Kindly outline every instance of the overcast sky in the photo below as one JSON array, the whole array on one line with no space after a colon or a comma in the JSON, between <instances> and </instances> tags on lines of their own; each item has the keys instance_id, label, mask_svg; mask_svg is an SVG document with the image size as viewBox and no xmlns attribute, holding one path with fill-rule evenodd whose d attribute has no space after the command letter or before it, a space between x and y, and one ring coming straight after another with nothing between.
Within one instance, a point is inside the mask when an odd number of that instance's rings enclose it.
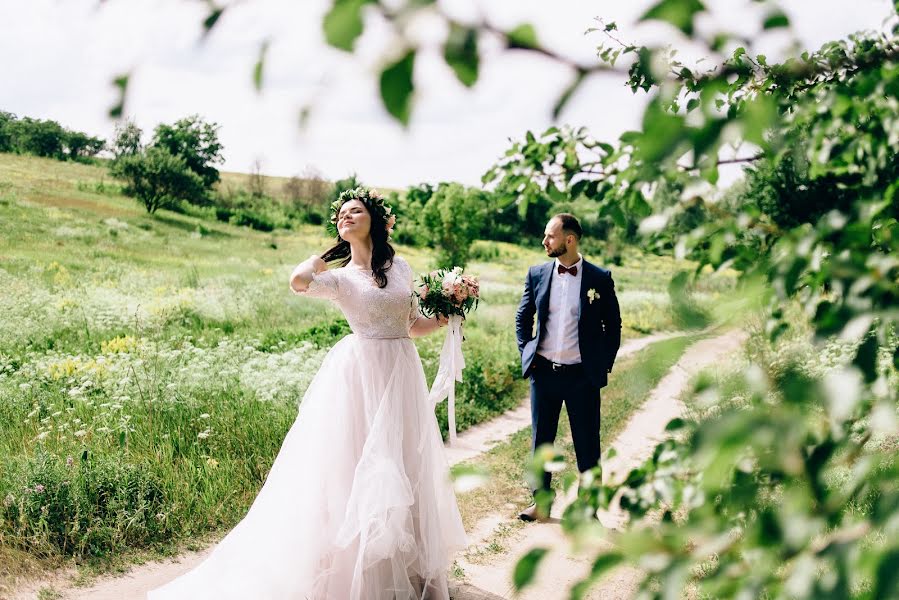
<instances>
[{"instance_id":1,"label":"overcast sky","mask_svg":"<svg viewBox=\"0 0 899 600\"><path fill-rule=\"evenodd\" d=\"M191 0L0 0L0 109L24 116L53 119L68 127L109 138L115 125L106 115L116 96L110 80L122 72L132 73L126 112L148 133L160 122L171 122L195 112L220 124L227 170L247 172L258 158L267 174L290 176L313 166L331 180L356 171L366 184L394 187L449 180L474 184L507 147L509 138L520 138L526 130L540 131L551 124L551 105L572 74L566 67L526 53L506 53L487 44L482 50L481 78L472 90L462 87L439 57L440 27L427 20L416 25L416 35L427 48L417 59L415 108L410 130L403 130L386 115L377 96L378 58L392 41L384 24L371 17L355 57L326 46L320 24L329 0L243 0L227 12L206 42L198 41L206 3ZM650 0L450 0L440 3L459 17L481 14L500 27L510 28L525 21L535 24L541 42L570 58L589 63L602 39L599 33L583 34L597 16L618 23L622 38L643 42L663 39L678 44L678 34L660 24L635 25L636 18L651 4ZM790 0L782 3L804 48L815 49L825 42L862 29L881 29L891 13L891 0ZM596 138L613 141L623 131L637 127L643 99L626 89L620 76L596 75L583 86L562 115L559 122L587 126ZM750 10L748 0L711 0L712 13L700 21L705 30L725 29L750 34L758 30L759 7ZM251 85L251 70L263 39L271 39L262 94ZM776 58L788 43L784 32L761 36L757 50ZM306 129L299 128L299 110L311 102L312 112Z\"/></svg>"}]
</instances>

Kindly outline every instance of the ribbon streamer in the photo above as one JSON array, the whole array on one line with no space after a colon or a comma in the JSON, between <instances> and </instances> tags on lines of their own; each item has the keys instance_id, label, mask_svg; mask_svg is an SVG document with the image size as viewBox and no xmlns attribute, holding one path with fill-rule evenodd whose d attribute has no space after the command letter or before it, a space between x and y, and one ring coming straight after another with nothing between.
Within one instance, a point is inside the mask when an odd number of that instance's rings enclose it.
<instances>
[{"instance_id":1,"label":"ribbon streamer","mask_svg":"<svg viewBox=\"0 0 899 600\"><path fill-rule=\"evenodd\" d=\"M462 382L462 370L466 367L462 351L462 328L463 318L458 315L449 316L447 335L441 353L438 371L428 397L433 406L448 397L448 415L449 445L453 446L456 441L455 396L455 381Z\"/></svg>"}]
</instances>

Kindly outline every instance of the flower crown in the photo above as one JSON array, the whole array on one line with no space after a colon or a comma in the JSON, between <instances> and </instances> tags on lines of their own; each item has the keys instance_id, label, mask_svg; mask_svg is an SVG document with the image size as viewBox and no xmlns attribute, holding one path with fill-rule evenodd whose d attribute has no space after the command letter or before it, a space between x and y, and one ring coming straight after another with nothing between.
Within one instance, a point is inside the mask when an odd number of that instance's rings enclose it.
<instances>
[{"instance_id":1,"label":"flower crown","mask_svg":"<svg viewBox=\"0 0 899 600\"><path fill-rule=\"evenodd\" d=\"M334 237L339 237L337 226L338 214L342 206L347 202L357 200L363 202L370 212L375 212L387 222L385 226L388 236L392 235L396 220L396 216L392 214L392 207L386 203L384 199L377 190L363 187L344 190L335 201L331 203L330 218L327 224L328 231Z\"/></svg>"}]
</instances>

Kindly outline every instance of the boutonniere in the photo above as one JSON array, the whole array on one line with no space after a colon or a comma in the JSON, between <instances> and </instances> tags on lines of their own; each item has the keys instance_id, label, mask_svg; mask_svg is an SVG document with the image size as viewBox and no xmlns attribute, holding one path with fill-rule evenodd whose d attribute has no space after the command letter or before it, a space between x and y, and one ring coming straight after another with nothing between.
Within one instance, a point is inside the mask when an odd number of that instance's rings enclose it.
<instances>
[{"instance_id":1,"label":"boutonniere","mask_svg":"<svg viewBox=\"0 0 899 600\"><path fill-rule=\"evenodd\" d=\"M600 294L594 289L589 289L587 293L587 296L589 300L590 304L592 304L594 300L596 300L600 298Z\"/></svg>"}]
</instances>

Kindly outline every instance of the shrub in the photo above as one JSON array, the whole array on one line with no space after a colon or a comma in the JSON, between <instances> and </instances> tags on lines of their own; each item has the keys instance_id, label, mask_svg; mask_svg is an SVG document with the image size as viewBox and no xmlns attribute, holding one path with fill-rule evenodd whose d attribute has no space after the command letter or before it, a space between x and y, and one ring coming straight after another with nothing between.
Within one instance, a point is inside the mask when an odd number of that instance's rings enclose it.
<instances>
[{"instance_id":1,"label":"shrub","mask_svg":"<svg viewBox=\"0 0 899 600\"><path fill-rule=\"evenodd\" d=\"M228 222L233 225L240 226L246 226L256 230L268 232L273 231L276 227L275 223L264 215L247 209L240 208L233 211L228 218Z\"/></svg>"},{"instance_id":2,"label":"shrub","mask_svg":"<svg viewBox=\"0 0 899 600\"><path fill-rule=\"evenodd\" d=\"M72 457L62 458L39 450L33 457L8 466L5 477L0 483L0 493L5 497L0 510L1 529L5 532L6 542L38 555L100 556L116 550L122 546L141 546L164 538L166 532L163 522L158 516L166 505L161 485L150 468L114 457L92 458L85 452L78 460Z\"/></svg>"}]
</instances>

